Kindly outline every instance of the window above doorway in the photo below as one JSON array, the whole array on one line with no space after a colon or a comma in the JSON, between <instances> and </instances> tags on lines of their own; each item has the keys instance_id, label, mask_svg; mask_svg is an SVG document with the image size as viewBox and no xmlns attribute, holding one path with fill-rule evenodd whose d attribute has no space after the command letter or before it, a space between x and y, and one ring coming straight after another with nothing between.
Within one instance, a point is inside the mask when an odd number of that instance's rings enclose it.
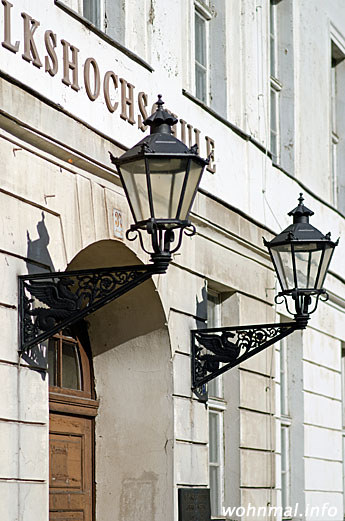
<instances>
[{"instance_id":1,"label":"window above doorway","mask_svg":"<svg viewBox=\"0 0 345 521\"><path fill-rule=\"evenodd\" d=\"M66 332L60 332L49 340L48 349L48 363L49 385L53 387L65 388L77 390L83 390L83 385L82 370L78 344L78 341Z\"/></svg>"},{"instance_id":2,"label":"window above doorway","mask_svg":"<svg viewBox=\"0 0 345 521\"><path fill-rule=\"evenodd\" d=\"M50 393L60 393L88 398L94 398L92 382L92 375L90 357L88 353L89 349L85 344L87 342L84 338L85 334L81 331L78 335L70 329L65 329L50 338L48 344L48 372Z\"/></svg>"}]
</instances>

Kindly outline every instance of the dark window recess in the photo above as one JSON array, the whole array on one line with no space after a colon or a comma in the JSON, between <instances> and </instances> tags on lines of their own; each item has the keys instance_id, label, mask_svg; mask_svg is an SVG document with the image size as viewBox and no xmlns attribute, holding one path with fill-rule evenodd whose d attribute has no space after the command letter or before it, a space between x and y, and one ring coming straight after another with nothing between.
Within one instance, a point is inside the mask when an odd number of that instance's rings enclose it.
<instances>
[{"instance_id":1,"label":"dark window recess","mask_svg":"<svg viewBox=\"0 0 345 521\"><path fill-rule=\"evenodd\" d=\"M100 0L83 0L83 16L94 24L96 27L100 28Z\"/></svg>"}]
</instances>

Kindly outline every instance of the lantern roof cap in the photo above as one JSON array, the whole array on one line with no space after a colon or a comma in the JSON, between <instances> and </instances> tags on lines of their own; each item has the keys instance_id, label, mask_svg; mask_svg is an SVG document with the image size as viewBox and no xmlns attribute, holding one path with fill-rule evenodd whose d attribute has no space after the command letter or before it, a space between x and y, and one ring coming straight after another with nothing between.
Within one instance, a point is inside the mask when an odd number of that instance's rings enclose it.
<instances>
[{"instance_id":1,"label":"lantern roof cap","mask_svg":"<svg viewBox=\"0 0 345 521\"><path fill-rule=\"evenodd\" d=\"M207 164L209 162L198 155L198 148L195 144L192 148L187 147L184 143L171 134L165 133L153 133L146 136L118 158L112 158L112 162L119 166L128 161L144 158L146 155L152 158L156 155L158 156L162 155L173 158L174 157L186 157L186 159L193 157L193 159L203 164Z\"/></svg>"},{"instance_id":2,"label":"lantern roof cap","mask_svg":"<svg viewBox=\"0 0 345 521\"><path fill-rule=\"evenodd\" d=\"M118 158L111 155L111 161L118 166L126 162L144 158L145 156L154 157L155 154L173 157L177 157L185 156L187 160L191 155L198 163L206 165L210 160L201 158L198 154L198 146L194 145L190 148L172 134L171 127L179 121L167 111L162 109L164 103L161 99L162 95L158 95L157 110L149 117L143 123L151 127L151 133L147 135L140 141Z\"/></svg>"},{"instance_id":3,"label":"lantern roof cap","mask_svg":"<svg viewBox=\"0 0 345 521\"><path fill-rule=\"evenodd\" d=\"M293 242L305 243L310 242L329 244L329 246L336 245L337 243L332 242L330 233L324 234L309 223L309 217L313 215L313 211L304 206L302 194L300 194L298 206L287 214L293 217L293 223L276 236L270 241L264 240L265 245L269 247L273 247Z\"/></svg>"}]
</instances>

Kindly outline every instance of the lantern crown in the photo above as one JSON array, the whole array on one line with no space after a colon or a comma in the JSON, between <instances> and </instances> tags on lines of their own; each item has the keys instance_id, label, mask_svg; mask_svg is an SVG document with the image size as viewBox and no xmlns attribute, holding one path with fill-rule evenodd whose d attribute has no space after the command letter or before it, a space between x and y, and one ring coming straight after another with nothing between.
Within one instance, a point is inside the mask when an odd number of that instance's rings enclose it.
<instances>
[{"instance_id":1,"label":"lantern crown","mask_svg":"<svg viewBox=\"0 0 345 521\"><path fill-rule=\"evenodd\" d=\"M289 212L288 215L293 217L293 223L291 224L269 242L265 241L264 242L266 246L277 246L286 243L290 243L296 241L300 243L310 241L323 242L327 242L334 244L330 239L330 233L324 234L309 223L309 218L315 213L303 204L303 194L301 193L298 200L299 202L298 206Z\"/></svg>"},{"instance_id":2,"label":"lantern crown","mask_svg":"<svg viewBox=\"0 0 345 521\"><path fill-rule=\"evenodd\" d=\"M302 193L300 193L300 196L298 200L299 202L298 206L288 213L289 216L293 216L293 221L294 223L303 222L309 222L309 217L315 214L314 213L314 212L308 208L303 204L304 199Z\"/></svg>"},{"instance_id":3,"label":"lantern crown","mask_svg":"<svg viewBox=\"0 0 345 521\"><path fill-rule=\"evenodd\" d=\"M203 159L198 156L198 148L195 144L191 149L173 135L171 127L176 124L178 120L170 113L162 108L165 103L161 100L162 96L158 94L158 100L156 103L157 109L152 115L145 119L143 123L150 127L150 134L146 136L134 146L128 150L119 158L111 158L112 162L118 167L127 162L135 159L153 154L158 155L168 155L172 157L178 155L182 155L186 158L188 154L195 160L202 165L208 164L208 160Z\"/></svg>"},{"instance_id":4,"label":"lantern crown","mask_svg":"<svg viewBox=\"0 0 345 521\"><path fill-rule=\"evenodd\" d=\"M178 122L177 118L167 111L163 109L164 102L160 93L158 96L158 101L156 102L157 110L150 116L144 120L144 124L150 126L150 130L151 134L158 133L166 133L171 134L171 127Z\"/></svg>"}]
</instances>

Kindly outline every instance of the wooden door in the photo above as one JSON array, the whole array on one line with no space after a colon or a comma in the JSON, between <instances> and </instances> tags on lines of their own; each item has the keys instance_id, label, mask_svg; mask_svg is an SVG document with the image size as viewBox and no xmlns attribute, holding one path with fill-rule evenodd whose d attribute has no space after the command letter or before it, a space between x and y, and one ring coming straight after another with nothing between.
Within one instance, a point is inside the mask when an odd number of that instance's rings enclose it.
<instances>
[{"instance_id":1,"label":"wooden door","mask_svg":"<svg viewBox=\"0 0 345 521\"><path fill-rule=\"evenodd\" d=\"M49 395L50 418L49 439L50 460L49 471L49 521L93 521L94 505L94 417L96 416L99 404L94 395L90 350L88 346L84 347L88 337L84 335L84 346L77 336L67 330L56 335L49 341L48 352Z\"/></svg>"},{"instance_id":2,"label":"wooden door","mask_svg":"<svg viewBox=\"0 0 345 521\"><path fill-rule=\"evenodd\" d=\"M92 419L50 413L50 431L49 435L50 445L50 473L49 478L50 496L49 500L50 516L50 521L92 521Z\"/></svg>"}]
</instances>

